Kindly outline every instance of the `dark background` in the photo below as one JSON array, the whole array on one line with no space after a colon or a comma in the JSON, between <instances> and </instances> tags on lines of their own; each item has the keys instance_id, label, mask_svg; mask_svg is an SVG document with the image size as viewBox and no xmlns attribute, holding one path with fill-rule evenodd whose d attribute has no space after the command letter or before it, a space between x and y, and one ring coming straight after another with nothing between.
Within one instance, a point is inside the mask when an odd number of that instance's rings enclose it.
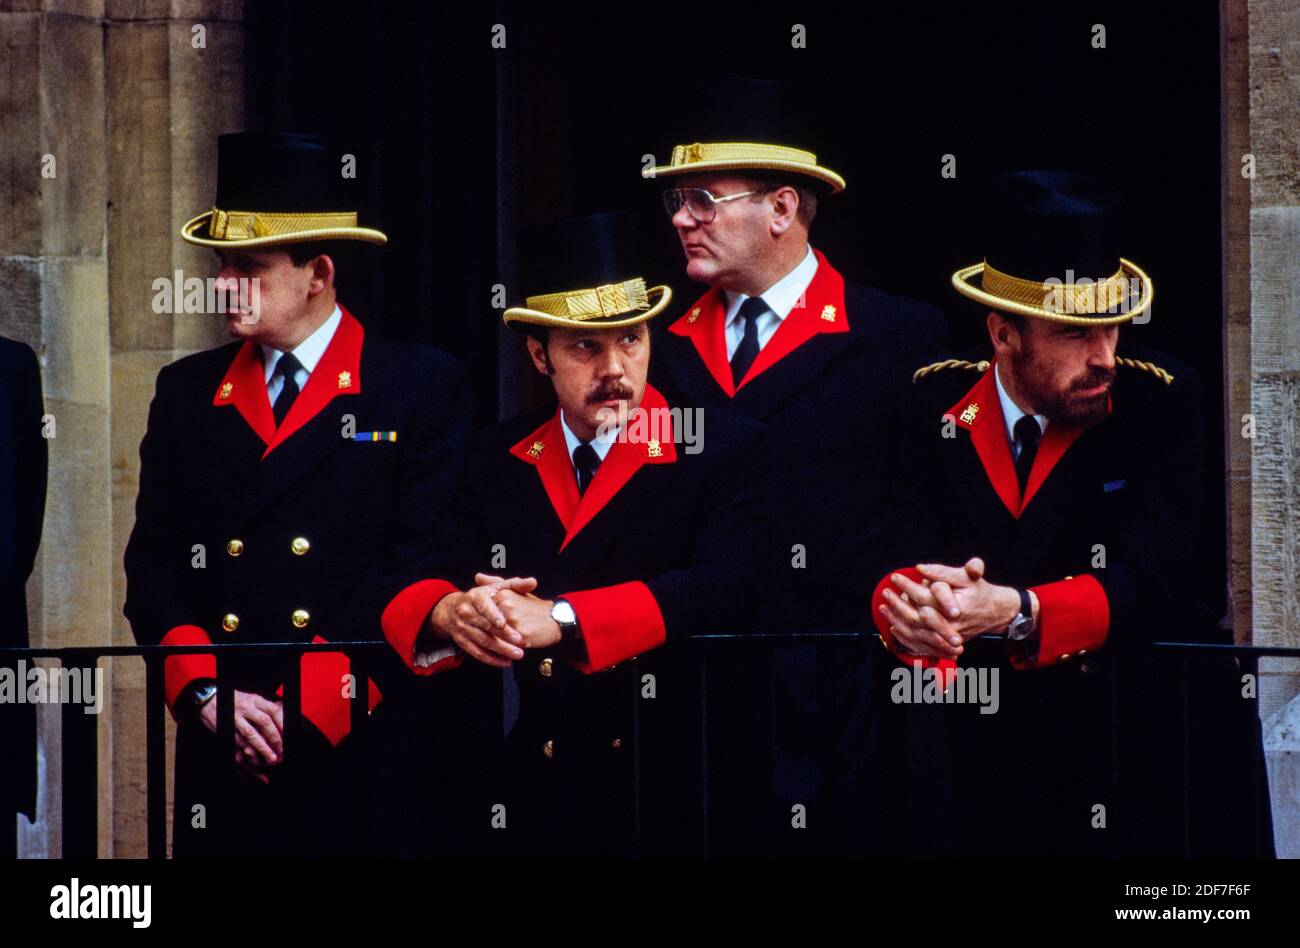
<instances>
[{"instance_id":1,"label":"dark background","mask_svg":"<svg viewBox=\"0 0 1300 948\"><path fill-rule=\"evenodd\" d=\"M357 141L375 201L367 217L391 237L373 279L344 288L343 298L372 332L442 346L471 366L477 416L483 424L545 399L545 391L521 362L522 345L492 307L493 286L504 284L509 305L540 289L516 287L514 235L520 226L578 213L627 207L643 212L648 283L668 282L678 295L670 319L704 289L685 280L675 239L658 204L658 188L639 177L644 154L666 159L687 112L690 86L727 73L796 80L806 87L818 139L805 145L848 180L846 192L822 202L811 239L848 278L925 300L947 312L960 349L981 341L983 311L950 289L951 272L980 259L978 209L984 180L1015 168L1062 167L1095 173L1126 192L1126 255L1152 275L1157 294L1150 324L1122 329L1123 338L1174 353L1201 373L1207 396L1203 419L1207 435L1204 558L1207 593L1221 614L1225 596L1218 4L1204 0L1177 6L1127 2L997 2L962 4L921 0L879 8L862 4L719 4L510 3L449 5L418 2L263 0L252 7L249 114L255 127L326 132ZM790 47L794 23L806 27L807 48ZM956 179L939 175L944 154L956 156ZM1092 48L1093 24L1105 25L1106 49ZM492 27L506 26L506 48L492 48ZM866 406L828 406L828 412L866 410Z\"/></svg>"}]
</instances>

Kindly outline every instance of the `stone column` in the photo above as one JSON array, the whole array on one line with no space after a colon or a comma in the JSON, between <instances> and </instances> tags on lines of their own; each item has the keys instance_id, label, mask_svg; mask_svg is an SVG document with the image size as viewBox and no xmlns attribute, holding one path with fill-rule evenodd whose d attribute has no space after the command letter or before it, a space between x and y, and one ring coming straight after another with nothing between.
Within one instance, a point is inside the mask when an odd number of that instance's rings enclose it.
<instances>
[{"instance_id":1,"label":"stone column","mask_svg":"<svg viewBox=\"0 0 1300 948\"><path fill-rule=\"evenodd\" d=\"M1228 437L1233 491L1233 573L1238 638L1259 645L1300 647L1300 535L1300 300L1300 80L1300 0L1227 0L1223 6L1226 29L1225 144L1224 166L1229 204L1227 243L1229 310L1228 337ZM1262 660L1259 690L1278 856L1300 857L1300 662L1289 659ZM1246 416L1253 422L1253 437L1248 436Z\"/></svg>"}]
</instances>

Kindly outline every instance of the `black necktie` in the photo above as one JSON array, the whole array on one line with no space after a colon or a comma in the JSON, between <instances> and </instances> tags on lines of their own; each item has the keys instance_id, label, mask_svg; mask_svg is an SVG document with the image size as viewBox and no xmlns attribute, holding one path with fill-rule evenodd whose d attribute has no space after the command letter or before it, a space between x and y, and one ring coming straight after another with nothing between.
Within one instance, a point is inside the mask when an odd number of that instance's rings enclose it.
<instances>
[{"instance_id":1,"label":"black necktie","mask_svg":"<svg viewBox=\"0 0 1300 948\"><path fill-rule=\"evenodd\" d=\"M1016 460L1016 470L1021 491L1023 495L1039 444L1042 432L1038 422L1033 415L1024 415L1014 425L1015 438L1020 447L1020 452Z\"/></svg>"},{"instance_id":2,"label":"black necktie","mask_svg":"<svg viewBox=\"0 0 1300 948\"><path fill-rule=\"evenodd\" d=\"M298 359L291 353L284 353L276 363L273 373L283 376L283 386L273 405L273 413L277 427L281 424L299 393L299 387L296 380L296 372L303 367Z\"/></svg>"},{"instance_id":3,"label":"black necktie","mask_svg":"<svg viewBox=\"0 0 1300 948\"><path fill-rule=\"evenodd\" d=\"M750 297L741 304L739 313L745 320L745 324L742 339L732 356L731 363L734 384L738 387L740 383L758 355L759 347L757 329L757 318L769 309L761 297Z\"/></svg>"},{"instance_id":4,"label":"black necktie","mask_svg":"<svg viewBox=\"0 0 1300 948\"><path fill-rule=\"evenodd\" d=\"M573 451L573 459L577 474L578 486L580 494L584 493L594 477L601 460L596 451L589 442L583 442Z\"/></svg>"}]
</instances>

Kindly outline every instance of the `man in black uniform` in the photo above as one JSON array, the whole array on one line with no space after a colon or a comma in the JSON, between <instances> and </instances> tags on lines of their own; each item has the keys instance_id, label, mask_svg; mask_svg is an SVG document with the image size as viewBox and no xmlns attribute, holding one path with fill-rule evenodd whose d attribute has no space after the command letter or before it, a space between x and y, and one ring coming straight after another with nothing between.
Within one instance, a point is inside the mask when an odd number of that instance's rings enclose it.
<instances>
[{"instance_id":1,"label":"man in black uniform","mask_svg":"<svg viewBox=\"0 0 1300 948\"><path fill-rule=\"evenodd\" d=\"M469 656L492 668L512 665L519 692L519 718L507 738L505 776L465 819L488 825L492 800L507 804L498 817L509 851L552 855L619 855L696 852L699 839L696 686L681 639L694 633L743 630L758 584L765 543L768 469L762 426L713 408L688 418L645 381L652 351L646 323L668 305L672 294L665 285L647 289L637 262L631 216L619 213L572 219L532 235L522 254L525 286L540 293L504 313L506 324L525 333L531 362L554 383L559 409L499 424L475 439L434 551L427 587L412 590L413 616L424 612L430 596L440 596L429 624L418 637L387 629L391 643L411 668Z\"/></svg>"},{"instance_id":2,"label":"man in black uniform","mask_svg":"<svg viewBox=\"0 0 1300 948\"><path fill-rule=\"evenodd\" d=\"M1119 343L1119 327L1150 309L1153 283L1136 265L1119 257L1119 196L1098 180L1067 172L1035 171L1007 175L993 184L986 214L986 262L957 271L953 286L986 307L992 359L947 359L915 371L915 405L889 540L899 570L881 580L874 600L881 639L917 672L898 671L893 699L909 705L946 697L954 773L957 851L970 856L1176 854L1181 844L1178 719L1176 663L1146 654L1145 642L1186 637L1209 627L1198 593L1197 563L1202 481L1202 418L1199 379L1190 368L1162 355ZM1209 670L1200 699L1218 701L1233 684L1221 665ZM1240 720L1246 704L1239 700L1221 711Z\"/></svg>"},{"instance_id":3,"label":"man in black uniform","mask_svg":"<svg viewBox=\"0 0 1300 948\"><path fill-rule=\"evenodd\" d=\"M905 367L933 358L944 348L948 328L942 315L929 306L848 282L808 239L821 200L845 189L844 179L809 152L808 92L766 81L729 78L706 89L698 142L674 147L670 160L648 174L664 184L663 202L682 245L687 276L710 288L654 341L659 353L651 380L693 405L724 406L770 425L774 436L774 540L763 594L755 614L755 630L774 633L859 632L869 629L869 595L879 569L881 530L900 434L900 394L906 391ZM778 647L770 670L776 729L771 794L762 794L763 852L826 853L845 838L847 814L831 815L837 782L858 799L870 784L876 796L895 796L878 782L899 777L896 739L872 710L874 663L869 649L845 648L836 658L845 667L835 708L826 707L841 728L833 775L822 773L826 735L815 730L819 685L811 647ZM857 851L896 852L898 841L886 838L898 821L891 816L856 840ZM793 806L805 807L807 831L790 833ZM738 843L760 838L753 827L740 827ZM738 689L738 695L770 692L765 684ZM754 796L743 779L733 793Z\"/></svg>"},{"instance_id":4,"label":"man in black uniform","mask_svg":"<svg viewBox=\"0 0 1300 948\"><path fill-rule=\"evenodd\" d=\"M128 588L125 612L140 644L180 644L347 641L379 638L382 611L409 582L406 572L456 464L467 426L464 371L456 361L433 348L393 346L371 334L336 299L337 262L348 242L384 243L385 235L357 223L357 179L339 173L344 149L312 136L242 133L220 137L217 206L185 224L182 238L217 251L230 331L237 341L178 361L160 371L142 449L137 519L125 554ZM166 697L178 721L175 854L334 855L351 851L347 806L351 775L348 695L358 688L345 655L326 652L302 657L302 741L286 741L282 696L290 661L252 654L230 661L237 748L218 746L214 658L200 654L168 658ZM401 665L384 653L370 663L369 695L377 756L428 715ZM393 810L382 805L406 769L391 768L376 791L376 814Z\"/></svg>"},{"instance_id":5,"label":"man in black uniform","mask_svg":"<svg viewBox=\"0 0 1300 948\"><path fill-rule=\"evenodd\" d=\"M24 344L0 337L0 512L0 645L25 647L29 644L25 589L40 544L46 495L48 444L42 433L43 402L40 369L34 352ZM14 857L16 850L15 810L35 821L37 780L37 759L35 705L28 703L0 702L0 760L5 762L0 780L0 859ZM16 681L17 687L26 688L25 682Z\"/></svg>"}]
</instances>

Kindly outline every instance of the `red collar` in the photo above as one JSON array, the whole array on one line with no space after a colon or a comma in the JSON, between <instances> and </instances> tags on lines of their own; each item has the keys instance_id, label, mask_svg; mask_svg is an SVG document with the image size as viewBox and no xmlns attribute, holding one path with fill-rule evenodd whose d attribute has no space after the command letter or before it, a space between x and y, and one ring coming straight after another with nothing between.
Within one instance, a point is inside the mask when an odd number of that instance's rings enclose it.
<instances>
[{"instance_id":1,"label":"red collar","mask_svg":"<svg viewBox=\"0 0 1300 948\"><path fill-rule=\"evenodd\" d=\"M1018 519L1046 480L1051 471L1084 429L1055 422L1048 426L1034 460L1022 500L993 369L991 365L969 391L944 414L953 417L957 424L971 431L971 440L992 486L1010 513Z\"/></svg>"},{"instance_id":2,"label":"red collar","mask_svg":"<svg viewBox=\"0 0 1300 948\"><path fill-rule=\"evenodd\" d=\"M614 443L585 493L579 494L573 465L567 449L558 409L550 419L511 448L511 454L536 468L555 511L566 531L561 550L599 513L643 465L673 463L677 458L672 422L665 399L655 388L647 384L640 407L646 414L631 415L626 430L620 431L620 439Z\"/></svg>"},{"instance_id":3,"label":"red collar","mask_svg":"<svg viewBox=\"0 0 1300 948\"><path fill-rule=\"evenodd\" d=\"M219 407L234 405L248 424L266 445L263 458L310 421L336 396L360 394L361 384L359 365L364 335L362 325L341 305L342 318L329 344L281 426L276 427L267 391L263 365L257 345L248 339L244 341L213 396L213 405Z\"/></svg>"},{"instance_id":4,"label":"red collar","mask_svg":"<svg viewBox=\"0 0 1300 948\"><path fill-rule=\"evenodd\" d=\"M742 388L801 345L820 333L849 332L849 326L845 304L844 279L829 263L821 252L813 249L819 265L800 302L788 314L741 381ZM730 364L727 358L725 333L726 297L723 291L714 287L704 294L686 313L667 328L669 332L690 338L705 365L719 386L730 396L736 395Z\"/></svg>"}]
</instances>

